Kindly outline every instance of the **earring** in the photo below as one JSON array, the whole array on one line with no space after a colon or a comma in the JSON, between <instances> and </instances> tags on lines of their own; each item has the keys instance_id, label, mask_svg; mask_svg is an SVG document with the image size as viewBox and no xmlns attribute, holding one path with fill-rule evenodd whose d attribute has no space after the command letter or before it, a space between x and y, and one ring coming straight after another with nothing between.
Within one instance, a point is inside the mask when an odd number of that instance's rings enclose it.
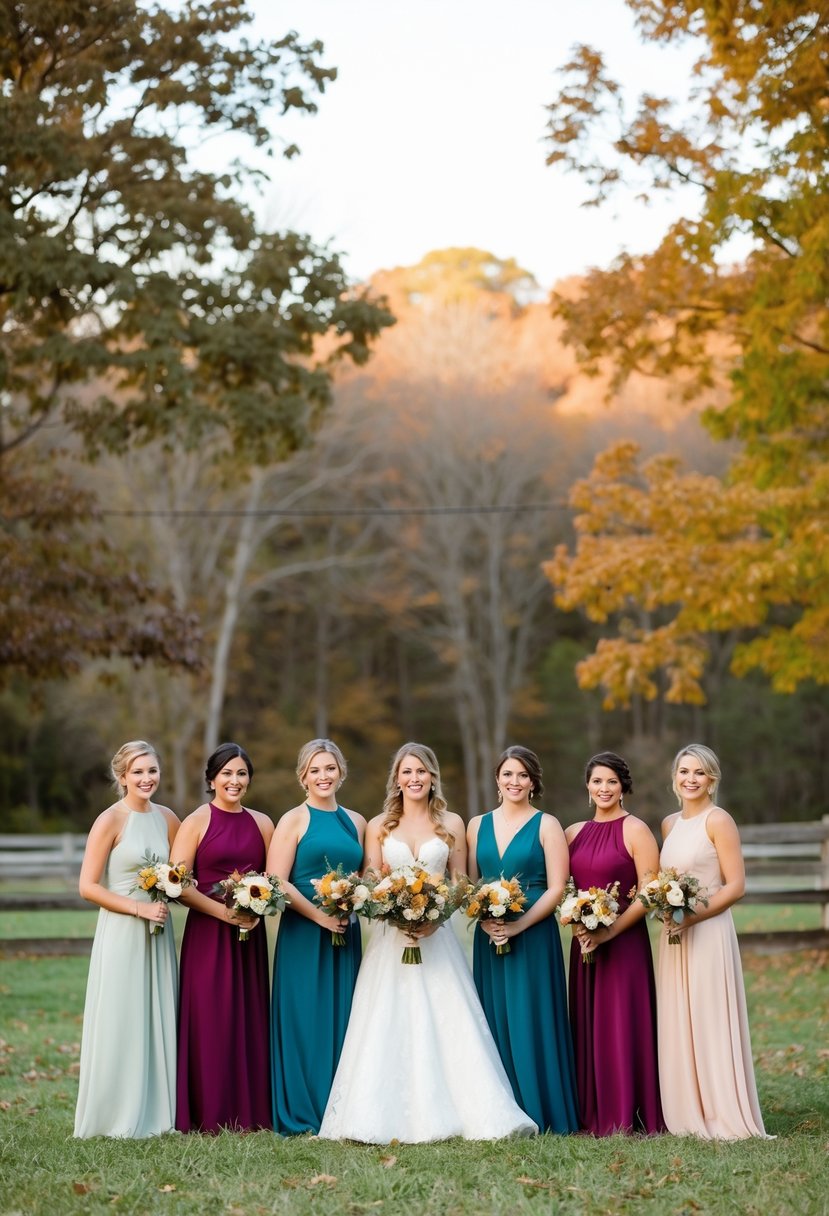
<instances>
[{"instance_id":1,"label":"earring","mask_svg":"<svg viewBox=\"0 0 829 1216\"><path fill-rule=\"evenodd\" d=\"M624 810L623 795L620 795L619 804L620 808Z\"/></svg>"},{"instance_id":2,"label":"earring","mask_svg":"<svg viewBox=\"0 0 829 1216\"><path fill-rule=\"evenodd\" d=\"M712 786L708 788L707 793L709 797L713 797L714 789L713 785Z\"/></svg>"},{"instance_id":3,"label":"earring","mask_svg":"<svg viewBox=\"0 0 829 1216\"><path fill-rule=\"evenodd\" d=\"M498 792L498 800L500 804L503 800L503 792L499 787Z\"/></svg>"},{"instance_id":4,"label":"earring","mask_svg":"<svg viewBox=\"0 0 829 1216\"><path fill-rule=\"evenodd\" d=\"M431 784L430 789L430 793L434 795L436 788L434 784Z\"/></svg>"},{"instance_id":5,"label":"earring","mask_svg":"<svg viewBox=\"0 0 829 1216\"><path fill-rule=\"evenodd\" d=\"M594 807L593 801L589 792L588 794L588 811L592 811Z\"/></svg>"}]
</instances>

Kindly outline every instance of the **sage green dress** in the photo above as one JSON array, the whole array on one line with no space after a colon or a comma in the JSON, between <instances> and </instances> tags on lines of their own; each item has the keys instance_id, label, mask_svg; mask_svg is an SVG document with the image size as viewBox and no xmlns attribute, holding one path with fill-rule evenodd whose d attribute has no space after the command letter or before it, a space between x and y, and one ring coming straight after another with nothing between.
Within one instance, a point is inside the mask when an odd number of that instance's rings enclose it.
<instances>
[{"instance_id":1,"label":"sage green dress","mask_svg":"<svg viewBox=\"0 0 829 1216\"><path fill-rule=\"evenodd\" d=\"M163 933L151 937L149 920L101 908L99 912L89 968L81 1045L79 1090L74 1135L80 1138L98 1137L145 1138L172 1130L175 1116L177 974L174 934L169 918ZM102 882L109 890L139 901L150 901L147 892L131 890L147 853L167 860L169 851L167 822L161 810L129 813L122 837L110 853Z\"/></svg>"}]
</instances>

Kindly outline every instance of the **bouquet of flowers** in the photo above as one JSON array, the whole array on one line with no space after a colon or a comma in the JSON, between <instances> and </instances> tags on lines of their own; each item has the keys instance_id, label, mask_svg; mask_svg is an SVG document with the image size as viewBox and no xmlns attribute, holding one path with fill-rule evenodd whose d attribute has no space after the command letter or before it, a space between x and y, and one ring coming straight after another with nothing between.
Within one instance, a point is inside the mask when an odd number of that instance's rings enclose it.
<instances>
[{"instance_id":1,"label":"bouquet of flowers","mask_svg":"<svg viewBox=\"0 0 829 1216\"><path fill-rule=\"evenodd\" d=\"M235 911L247 912L257 916L267 916L283 910L289 901L286 896L280 879L276 876L250 871L242 872L234 871L226 878L216 883L211 889L211 894L220 894L226 907ZM248 940L250 929L240 926L238 936L240 943Z\"/></svg>"},{"instance_id":2,"label":"bouquet of flowers","mask_svg":"<svg viewBox=\"0 0 829 1216\"><path fill-rule=\"evenodd\" d=\"M144 866L138 871L136 882L129 891L141 890L147 892L153 902L161 901L166 902L178 899L183 889L196 883L190 870L182 864L172 865L153 854L145 854L143 858ZM162 934L165 926L157 922L152 922L149 927L150 936Z\"/></svg>"},{"instance_id":3,"label":"bouquet of flowers","mask_svg":"<svg viewBox=\"0 0 829 1216\"><path fill-rule=\"evenodd\" d=\"M671 931L671 925L683 923L686 915L693 913L699 904L707 906L708 902L707 890L701 887L699 880L694 876L671 867L658 870L657 875L646 883L635 897L648 909L648 915L661 921L668 927L668 943L672 945L681 944L681 934Z\"/></svg>"},{"instance_id":4,"label":"bouquet of flowers","mask_svg":"<svg viewBox=\"0 0 829 1216\"><path fill-rule=\"evenodd\" d=\"M577 889L571 876L566 885L563 898L558 910L561 923L565 925L574 922L581 923L587 930L594 930L600 925L611 926L619 915L619 885L618 880L604 888L592 886L587 889ZM583 963L594 963L594 951L585 951L583 947L581 957Z\"/></svg>"},{"instance_id":5,"label":"bouquet of flowers","mask_svg":"<svg viewBox=\"0 0 829 1216\"><path fill-rule=\"evenodd\" d=\"M391 870L372 884L370 898L364 914L391 924L405 932L409 932L418 926L429 923L438 924L449 918L456 908L459 896L458 889L451 886L443 874L433 874L416 863ZM403 948L402 963L419 965L422 961L420 945L412 944Z\"/></svg>"},{"instance_id":6,"label":"bouquet of flowers","mask_svg":"<svg viewBox=\"0 0 829 1216\"><path fill-rule=\"evenodd\" d=\"M470 885L464 890L460 905L466 917L477 922L491 919L502 920L521 912L527 899L516 876L507 881L503 876L497 880ZM494 946L497 956L511 952L509 941Z\"/></svg>"},{"instance_id":7,"label":"bouquet of flowers","mask_svg":"<svg viewBox=\"0 0 829 1216\"><path fill-rule=\"evenodd\" d=\"M370 896L370 888L355 871L346 875L341 864L335 869L330 871L318 879L311 880L316 893L313 898L326 915L340 919L351 916L352 913L363 913ZM345 934L332 929L331 936L332 946L344 946L346 942Z\"/></svg>"}]
</instances>

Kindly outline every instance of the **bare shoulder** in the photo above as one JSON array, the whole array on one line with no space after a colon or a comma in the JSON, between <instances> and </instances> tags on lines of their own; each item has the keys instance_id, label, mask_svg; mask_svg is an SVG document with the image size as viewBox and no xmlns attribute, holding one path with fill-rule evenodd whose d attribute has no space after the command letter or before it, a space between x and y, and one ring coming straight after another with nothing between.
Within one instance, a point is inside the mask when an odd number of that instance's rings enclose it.
<instances>
[{"instance_id":1,"label":"bare shoulder","mask_svg":"<svg viewBox=\"0 0 829 1216\"><path fill-rule=\"evenodd\" d=\"M166 806L157 804L153 804L154 808L160 811L163 815L168 825L177 829L181 823L180 819L172 809Z\"/></svg>"},{"instance_id":2,"label":"bare shoulder","mask_svg":"<svg viewBox=\"0 0 829 1216\"><path fill-rule=\"evenodd\" d=\"M351 820L360 831L365 831L366 825L366 818L361 814L348 808L342 808Z\"/></svg>"},{"instance_id":3,"label":"bare shoulder","mask_svg":"<svg viewBox=\"0 0 829 1216\"><path fill-rule=\"evenodd\" d=\"M569 825L564 830L565 838L568 844L572 843L588 821L580 821Z\"/></svg>"},{"instance_id":4,"label":"bare shoulder","mask_svg":"<svg viewBox=\"0 0 829 1216\"><path fill-rule=\"evenodd\" d=\"M546 811L541 813L539 834L540 840L559 841L566 838L564 830L558 819L551 813Z\"/></svg>"},{"instance_id":5,"label":"bare shoulder","mask_svg":"<svg viewBox=\"0 0 829 1216\"><path fill-rule=\"evenodd\" d=\"M479 814L470 819L466 827L467 835L476 838L481 824L484 817L483 814Z\"/></svg>"},{"instance_id":6,"label":"bare shoulder","mask_svg":"<svg viewBox=\"0 0 829 1216\"><path fill-rule=\"evenodd\" d=\"M637 817L629 814L624 824L624 829L625 836L635 840L653 840L653 833L649 825L644 821Z\"/></svg>"},{"instance_id":7,"label":"bare shoulder","mask_svg":"<svg viewBox=\"0 0 829 1216\"><path fill-rule=\"evenodd\" d=\"M666 839L672 829L680 817L681 812L677 811L664 818L661 823L661 829L663 840Z\"/></svg>"},{"instance_id":8,"label":"bare shoulder","mask_svg":"<svg viewBox=\"0 0 829 1216\"><path fill-rule=\"evenodd\" d=\"M710 810L706 823L706 827L709 835L713 840L716 835L729 836L739 838L739 830L736 822L729 812L720 807L716 806Z\"/></svg>"},{"instance_id":9,"label":"bare shoulder","mask_svg":"<svg viewBox=\"0 0 829 1216\"><path fill-rule=\"evenodd\" d=\"M445 811L443 815L444 824L451 833L456 836L465 836L466 830L466 826L460 815L454 812Z\"/></svg>"},{"instance_id":10,"label":"bare shoulder","mask_svg":"<svg viewBox=\"0 0 829 1216\"><path fill-rule=\"evenodd\" d=\"M281 836L302 830L309 819L309 813L306 804L302 803L281 814L277 822L277 826Z\"/></svg>"},{"instance_id":11,"label":"bare shoulder","mask_svg":"<svg viewBox=\"0 0 829 1216\"><path fill-rule=\"evenodd\" d=\"M90 834L100 838L113 837L122 830L126 817L126 812L117 802L98 814L90 829Z\"/></svg>"},{"instance_id":12,"label":"bare shoulder","mask_svg":"<svg viewBox=\"0 0 829 1216\"><path fill-rule=\"evenodd\" d=\"M267 813L256 810L252 808L245 808L248 812L255 820L260 827L263 827L273 829L273 820Z\"/></svg>"},{"instance_id":13,"label":"bare shoulder","mask_svg":"<svg viewBox=\"0 0 829 1216\"><path fill-rule=\"evenodd\" d=\"M181 825L182 829L195 830L200 830L208 825L210 818L210 805L205 803L194 810L181 821Z\"/></svg>"}]
</instances>

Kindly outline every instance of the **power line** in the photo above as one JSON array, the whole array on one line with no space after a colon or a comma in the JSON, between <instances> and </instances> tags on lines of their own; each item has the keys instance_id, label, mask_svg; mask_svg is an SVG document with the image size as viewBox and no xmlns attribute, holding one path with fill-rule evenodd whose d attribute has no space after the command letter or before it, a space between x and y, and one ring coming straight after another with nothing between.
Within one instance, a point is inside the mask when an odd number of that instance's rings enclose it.
<instances>
[{"instance_id":1,"label":"power line","mask_svg":"<svg viewBox=\"0 0 829 1216\"><path fill-rule=\"evenodd\" d=\"M311 518L466 515L488 515L548 512L570 509L569 504L563 501L557 502L502 505L413 507L365 508L264 508L251 510L242 508L196 509L106 509L97 512L98 516L135 518L144 517L177 518L243 518L292 517Z\"/></svg>"}]
</instances>

